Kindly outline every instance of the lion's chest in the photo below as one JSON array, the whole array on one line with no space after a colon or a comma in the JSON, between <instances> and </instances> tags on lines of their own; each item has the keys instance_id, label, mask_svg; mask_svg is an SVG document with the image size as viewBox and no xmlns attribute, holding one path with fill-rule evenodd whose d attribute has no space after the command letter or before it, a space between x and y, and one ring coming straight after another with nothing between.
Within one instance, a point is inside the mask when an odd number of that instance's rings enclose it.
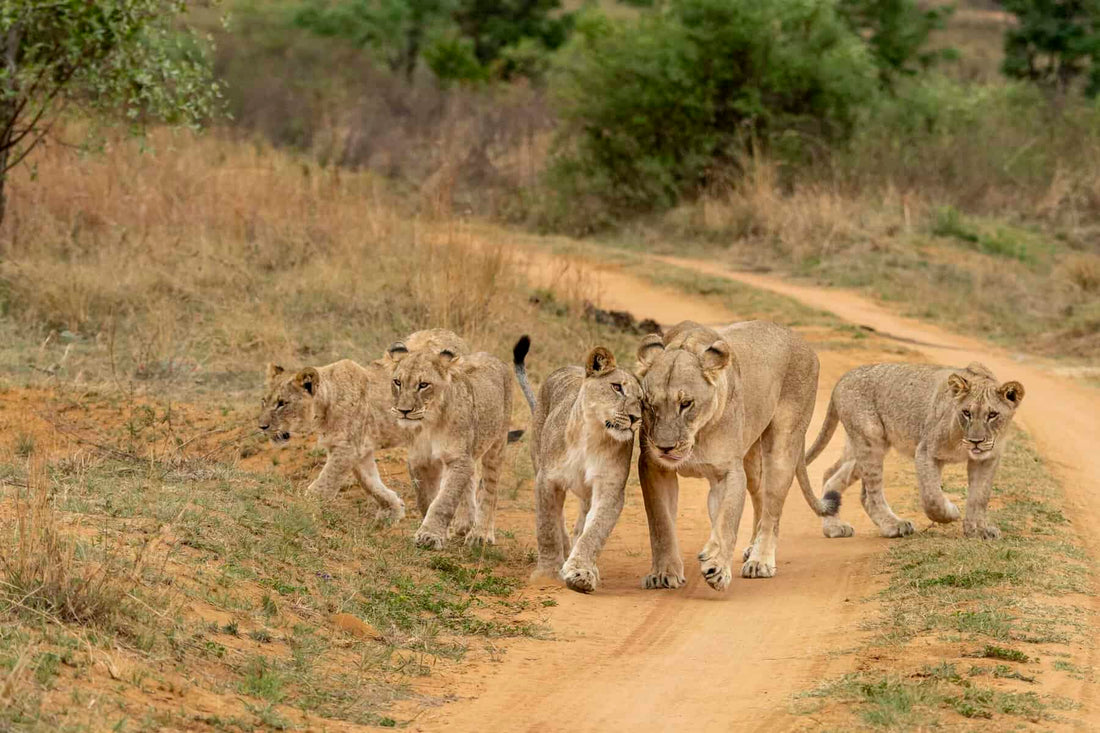
<instances>
[{"instance_id":1,"label":"lion's chest","mask_svg":"<svg viewBox=\"0 0 1100 733\"><path fill-rule=\"evenodd\" d=\"M574 445L569 447L561 458L550 470L550 478L555 482L581 495L587 495L597 472L597 467L588 452L583 445Z\"/></svg>"}]
</instances>

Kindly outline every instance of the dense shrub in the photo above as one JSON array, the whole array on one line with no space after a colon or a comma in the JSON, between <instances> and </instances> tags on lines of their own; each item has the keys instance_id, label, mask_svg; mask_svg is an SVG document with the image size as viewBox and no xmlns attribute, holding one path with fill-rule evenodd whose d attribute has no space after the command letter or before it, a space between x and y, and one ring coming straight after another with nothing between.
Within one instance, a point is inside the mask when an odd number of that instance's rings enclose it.
<instances>
[{"instance_id":1,"label":"dense shrub","mask_svg":"<svg viewBox=\"0 0 1100 733\"><path fill-rule=\"evenodd\" d=\"M1086 93L1091 97L1100 93L1100 67L1096 63L1100 54L1100 3L1095 0L1003 0L1004 8L1016 16L1017 23L1005 31L1005 58L1001 68L1008 77L1025 79L1065 92L1079 77L1087 76Z\"/></svg>"},{"instance_id":2,"label":"dense shrub","mask_svg":"<svg viewBox=\"0 0 1100 733\"><path fill-rule=\"evenodd\" d=\"M588 229L601 223L593 218L667 208L684 195L705 188L736 166L747 145L768 145L779 140L837 141L850 136L859 108L876 94L876 67L863 42L837 14L833 3L822 0L777 0L765 3L742 0L671 0L665 7L632 20L615 21L596 13L582 16L552 80L561 124L549 180L568 205L571 228Z\"/></svg>"}]
</instances>

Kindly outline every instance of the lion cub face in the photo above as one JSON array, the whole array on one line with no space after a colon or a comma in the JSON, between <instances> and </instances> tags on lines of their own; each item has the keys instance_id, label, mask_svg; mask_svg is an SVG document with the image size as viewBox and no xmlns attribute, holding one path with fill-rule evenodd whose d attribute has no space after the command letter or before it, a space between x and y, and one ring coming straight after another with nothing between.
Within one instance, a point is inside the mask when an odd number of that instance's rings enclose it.
<instances>
[{"instance_id":1,"label":"lion cub face","mask_svg":"<svg viewBox=\"0 0 1100 733\"><path fill-rule=\"evenodd\" d=\"M1023 385L1015 380L1000 385L992 378L992 374L979 365L973 365L965 370L951 375L948 379L948 388L954 398L958 429L962 434L961 439L970 460L987 460L993 456L997 439L1002 431L1010 424L1024 395Z\"/></svg>"},{"instance_id":2,"label":"lion cub face","mask_svg":"<svg viewBox=\"0 0 1100 733\"><path fill-rule=\"evenodd\" d=\"M277 445L285 445L294 434L308 429L313 417L313 400L319 381L319 375L316 369L309 367L295 373L286 372L283 367L269 363L267 370L267 378L265 394L261 401L261 411L258 421L259 429Z\"/></svg>"},{"instance_id":3,"label":"lion cub face","mask_svg":"<svg viewBox=\"0 0 1100 733\"><path fill-rule=\"evenodd\" d=\"M444 350L438 353L427 351L394 355L398 360L395 367L391 384L393 399L393 411L402 427L411 428L419 427L441 410L450 391L453 371L462 359L449 350Z\"/></svg>"},{"instance_id":4,"label":"lion cub face","mask_svg":"<svg viewBox=\"0 0 1100 733\"><path fill-rule=\"evenodd\" d=\"M635 431L640 421L642 412L642 392L640 384L632 374L617 367L615 359L609 350L603 347L595 347L585 358L585 378L581 386L580 399L586 421L601 426L615 441L626 442L633 441Z\"/></svg>"},{"instance_id":5,"label":"lion cub face","mask_svg":"<svg viewBox=\"0 0 1100 733\"><path fill-rule=\"evenodd\" d=\"M638 351L639 373L642 377L643 401L642 433L645 441L644 448L659 462L672 468L690 459L698 431L710 421L719 410L723 393L718 386L731 357L729 345L720 339L697 352L683 348L666 349L659 334L645 337Z\"/></svg>"}]
</instances>

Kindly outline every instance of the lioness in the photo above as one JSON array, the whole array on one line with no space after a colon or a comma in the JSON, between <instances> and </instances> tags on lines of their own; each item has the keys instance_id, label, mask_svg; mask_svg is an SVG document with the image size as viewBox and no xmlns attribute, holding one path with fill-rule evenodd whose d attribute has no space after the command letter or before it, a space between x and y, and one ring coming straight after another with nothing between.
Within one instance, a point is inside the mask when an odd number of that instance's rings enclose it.
<instances>
[{"instance_id":1,"label":"lioness","mask_svg":"<svg viewBox=\"0 0 1100 733\"><path fill-rule=\"evenodd\" d=\"M308 493L328 499L337 493L349 473L353 473L360 484L380 505L377 520L397 522L405 516L404 501L382 482L374 457L374 451L408 443L411 433L399 427L389 408L389 384L393 363L375 362L362 366L351 360L342 360L325 366L307 367L293 373L274 363L268 365L265 394L262 400L258 427L277 445L285 445L294 434L306 432L318 434L318 445L327 451L327 460L321 472L308 488ZM432 329L413 333L404 341L411 350L449 349L454 352L469 353L465 342L451 331Z\"/></svg>"},{"instance_id":2,"label":"lioness","mask_svg":"<svg viewBox=\"0 0 1100 733\"><path fill-rule=\"evenodd\" d=\"M753 538L745 553L740 575L747 578L772 577L776 571L775 556L779 522L784 500L796 474L809 506L821 517L836 513L840 496L833 493L819 500L811 489L803 460L805 432L813 412L819 367L817 356L804 340L788 329L769 322L751 321L713 329L686 320L669 330L663 338L653 334L642 341L637 353L644 396L639 474L650 530L653 568L643 581L646 588L678 588L685 582L675 526L678 496L678 474L706 478L710 484L708 505L712 526L711 536L698 555L705 580L716 590L725 590L731 581L737 531L747 487L755 513Z\"/></svg>"},{"instance_id":3,"label":"lioness","mask_svg":"<svg viewBox=\"0 0 1100 733\"><path fill-rule=\"evenodd\" d=\"M444 544L449 526L461 502L470 501L476 504L473 526L465 536L466 544L492 544L495 539L495 515L498 483L504 449L507 442L512 393L511 379L506 364L490 354L481 352L463 356L448 350L424 350L416 352L391 347L391 357L397 362L391 382L393 413L402 427L419 432L415 446L420 457L427 456L417 481L418 493L428 504L422 523L415 536L418 545L438 549ZM475 464L480 459L481 491L475 491Z\"/></svg>"},{"instance_id":4,"label":"lioness","mask_svg":"<svg viewBox=\"0 0 1100 733\"><path fill-rule=\"evenodd\" d=\"M828 443L839 421L848 436L842 457L825 472L825 490L842 492L857 479L862 479L862 506L886 538L912 535L915 525L894 515L883 493L883 460L890 447L914 456L921 499L925 514L935 522L948 523L959 518L959 509L943 495L941 484L943 464L967 461L969 484L963 534L988 539L1000 537L999 528L989 523L986 515L993 477L1007 441L998 439L1011 422L1024 396L1024 388L1017 380L999 384L989 369L977 362L961 370L922 364L885 363L857 367L843 376L834 388L822 430L806 455L806 464L814 460ZM824 519L823 531L826 537L850 537L854 528L832 515Z\"/></svg>"},{"instance_id":5,"label":"lioness","mask_svg":"<svg viewBox=\"0 0 1100 733\"><path fill-rule=\"evenodd\" d=\"M600 580L596 561L622 511L634 440L634 432L641 417L641 387L633 375L617 367L614 356L604 347L593 348L585 358L584 366L565 366L551 373L540 387L537 400L528 380L524 363L531 341L525 335L514 345L514 371L532 412L531 455L536 472L535 489L538 565L536 573L561 577L573 591L592 592ZM571 489L583 503L571 539L566 531L563 510L564 498Z\"/></svg>"}]
</instances>

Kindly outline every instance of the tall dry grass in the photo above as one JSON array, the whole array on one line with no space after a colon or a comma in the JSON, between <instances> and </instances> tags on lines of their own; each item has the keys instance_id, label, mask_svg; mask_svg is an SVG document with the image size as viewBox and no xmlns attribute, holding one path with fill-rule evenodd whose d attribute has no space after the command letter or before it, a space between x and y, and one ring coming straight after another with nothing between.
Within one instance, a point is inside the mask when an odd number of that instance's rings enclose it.
<instances>
[{"instance_id":1,"label":"tall dry grass","mask_svg":"<svg viewBox=\"0 0 1100 733\"><path fill-rule=\"evenodd\" d=\"M374 175L329 167L259 142L240 143L224 136L155 131L144 141L114 137L99 154L80 155L65 146L48 146L11 178L9 215L0 231L0 308L27 343L74 344L64 368L87 379L169 379L219 384L244 372L251 376L267 358L316 363L342 358L375 359L396 336L428 325L455 329L479 346L505 351L515 336L534 327L553 331L564 349L582 349L592 332L564 321L547 322L527 299L527 283L504 238L474 230L440 206L427 206L434 214L418 215L419 199L395 197Z\"/></svg>"}]
</instances>

